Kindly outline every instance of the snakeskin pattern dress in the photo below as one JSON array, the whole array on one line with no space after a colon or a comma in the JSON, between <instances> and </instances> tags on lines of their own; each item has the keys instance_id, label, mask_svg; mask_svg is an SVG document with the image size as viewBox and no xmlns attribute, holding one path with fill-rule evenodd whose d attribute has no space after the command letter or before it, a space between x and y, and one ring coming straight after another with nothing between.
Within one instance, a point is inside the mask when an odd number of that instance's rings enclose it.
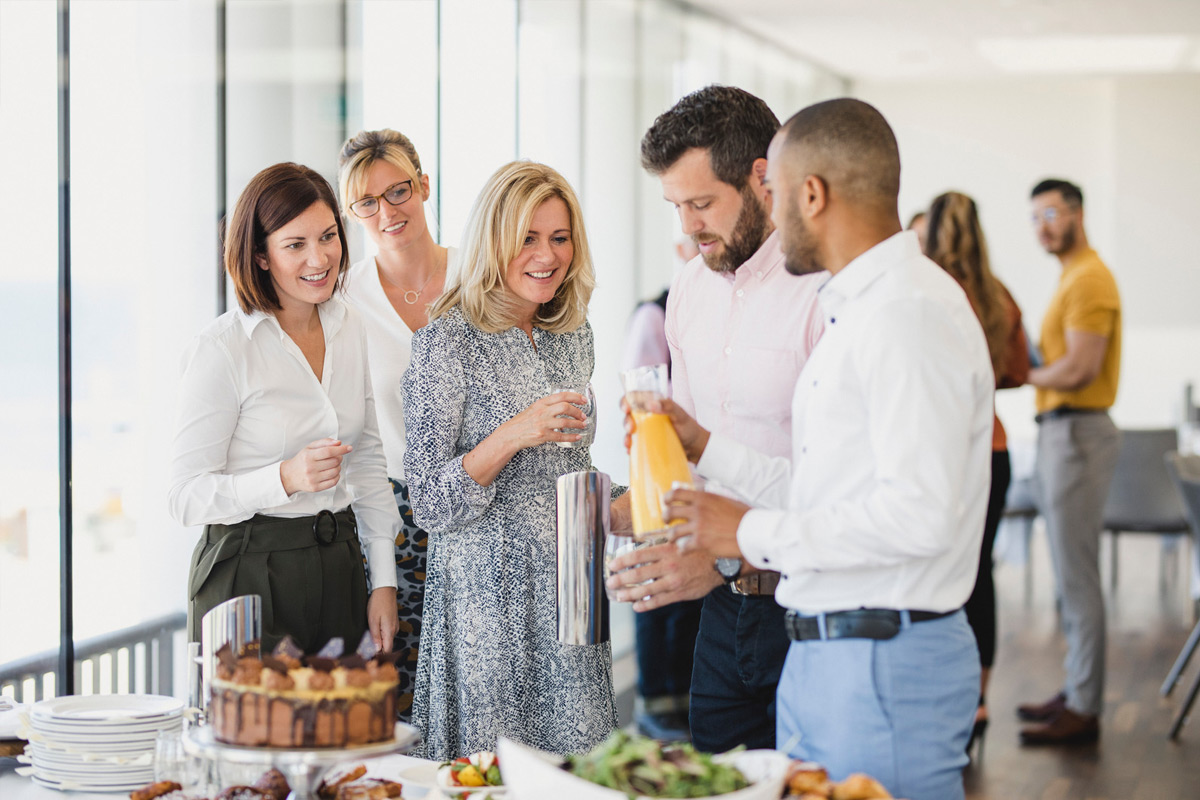
<instances>
[{"instance_id":1,"label":"snakeskin pattern dress","mask_svg":"<svg viewBox=\"0 0 1200 800\"><path fill-rule=\"evenodd\" d=\"M594 363L592 330L588 324L566 335L533 329L534 346L520 328L489 335L467 323L457 306L415 333L411 362L403 382L407 437L405 470L416 521L429 535L426 589L413 721L424 737L424 758L444 760L494 748L499 735L554 753L585 752L603 740L616 725L609 645L573 646L557 642L555 481L559 475L591 468L588 449L566 449L550 443L518 452L489 486L480 486L463 471L462 457L505 422L545 395L553 384L588 382Z\"/></svg>"}]
</instances>

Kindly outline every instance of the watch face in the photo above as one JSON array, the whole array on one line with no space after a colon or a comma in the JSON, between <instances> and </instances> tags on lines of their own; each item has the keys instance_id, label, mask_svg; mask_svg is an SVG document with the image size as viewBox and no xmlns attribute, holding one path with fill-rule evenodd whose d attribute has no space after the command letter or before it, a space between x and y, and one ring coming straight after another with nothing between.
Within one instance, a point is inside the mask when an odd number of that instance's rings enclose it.
<instances>
[{"instance_id":1,"label":"watch face","mask_svg":"<svg viewBox=\"0 0 1200 800\"><path fill-rule=\"evenodd\" d=\"M736 577L741 569L741 563L740 559L734 558L716 558L716 569L722 576L728 579Z\"/></svg>"}]
</instances>

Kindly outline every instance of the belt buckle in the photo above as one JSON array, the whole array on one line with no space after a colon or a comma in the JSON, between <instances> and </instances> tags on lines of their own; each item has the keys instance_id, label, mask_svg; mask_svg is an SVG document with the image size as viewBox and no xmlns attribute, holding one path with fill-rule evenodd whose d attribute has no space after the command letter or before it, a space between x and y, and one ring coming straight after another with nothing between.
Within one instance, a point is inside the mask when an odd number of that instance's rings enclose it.
<instances>
[{"instance_id":1,"label":"belt buckle","mask_svg":"<svg viewBox=\"0 0 1200 800\"><path fill-rule=\"evenodd\" d=\"M729 585L732 592L737 595L746 596L751 596L759 594L760 584L760 573L752 574L732 581Z\"/></svg>"},{"instance_id":2,"label":"belt buckle","mask_svg":"<svg viewBox=\"0 0 1200 800\"><path fill-rule=\"evenodd\" d=\"M337 518L332 512L327 509L323 509L316 514L313 523L313 536L317 543L322 546L330 546L336 541L339 530L339 524ZM319 526L323 516L327 516L333 521L333 531L327 541L321 537Z\"/></svg>"}]
</instances>

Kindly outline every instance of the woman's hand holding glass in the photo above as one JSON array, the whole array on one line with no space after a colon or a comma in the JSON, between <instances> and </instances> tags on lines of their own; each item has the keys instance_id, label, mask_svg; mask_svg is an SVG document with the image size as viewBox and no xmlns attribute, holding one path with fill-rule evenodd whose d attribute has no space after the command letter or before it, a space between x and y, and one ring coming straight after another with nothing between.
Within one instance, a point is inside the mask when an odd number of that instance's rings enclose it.
<instances>
[{"instance_id":1,"label":"woman's hand holding glass","mask_svg":"<svg viewBox=\"0 0 1200 800\"><path fill-rule=\"evenodd\" d=\"M574 447L582 440L588 426L587 417L583 410L589 400L577 391L558 391L541 398L504 424L513 443L513 452L551 442L561 446Z\"/></svg>"},{"instance_id":2,"label":"woman's hand holding glass","mask_svg":"<svg viewBox=\"0 0 1200 800\"><path fill-rule=\"evenodd\" d=\"M580 448L590 446L594 440L596 427L596 405L594 392L590 383L582 384L558 384L551 387L550 394L571 393L585 397L586 403L577 406L585 416L586 426L582 431L580 439L573 441L560 441L556 443L561 447L568 448ZM564 428L558 432L570 434L575 432Z\"/></svg>"},{"instance_id":3,"label":"woman's hand holding glass","mask_svg":"<svg viewBox=\"0 0 1200 800\"><path fill-rule=\"evenodd\" d=\"M343 444L337 439L325 438L313 442L306 446L296 455L280 464L280 476L284 489L289 496L299 491L319 492L334 487L340 478L340 469L343 458L352 450L352 446Z\"/></svg>"}]
</instances>

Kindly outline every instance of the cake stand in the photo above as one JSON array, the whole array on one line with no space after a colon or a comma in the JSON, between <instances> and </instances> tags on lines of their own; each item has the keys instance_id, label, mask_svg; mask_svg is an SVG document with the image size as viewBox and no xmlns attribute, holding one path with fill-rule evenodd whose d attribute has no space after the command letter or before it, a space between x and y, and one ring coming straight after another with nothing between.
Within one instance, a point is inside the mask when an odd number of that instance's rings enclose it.
<instances>
[{"instance_id":1,"label":"cake stand","mask_svg":"<svg viewBox=\"0 0 1200 800\"><path fill-rule=\"evenodd\" d=\"M389 754L406 752L419 741L420 736L416 729L403 723L396 723L394 739L353 747L303 749L236 746L216 741L209 726L189 728L183 732L182 738L185 751L190 755L202 757L209 761L262 766L264 770L274 767L284 774L291 788L290 800L314 800L319 781L327 769L336 765Z\"/></svg>"}]
</instances>

